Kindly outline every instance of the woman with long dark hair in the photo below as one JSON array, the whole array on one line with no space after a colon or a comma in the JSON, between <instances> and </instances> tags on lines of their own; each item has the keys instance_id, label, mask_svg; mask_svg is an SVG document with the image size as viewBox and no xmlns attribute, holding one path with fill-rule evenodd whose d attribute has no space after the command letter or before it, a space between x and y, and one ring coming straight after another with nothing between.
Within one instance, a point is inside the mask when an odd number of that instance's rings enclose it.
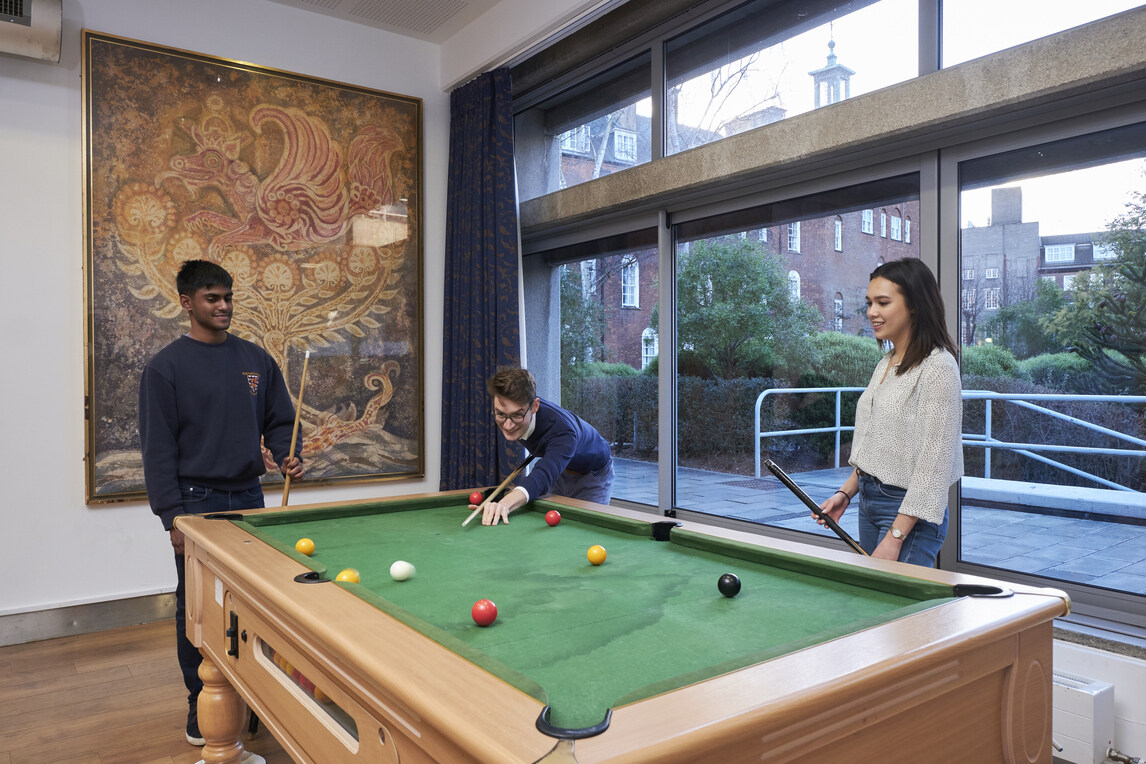
<instances>
[{"instance_id":1,"label":"woman with long dark hair","mask_svg":"<svg viewBox=\"0 0 1146 764\"><path fill-rule=\"evenodd\" d=\"M853 471L841 488L821 504L821 509L836 521L858 495L859 506L859 543L872 557L933 566L947 531L947 499L950 486L961 477L963 469L961 442L962 399L956 347L946 329L943 303L933 274L920 260L907 258L882 264L871 273L867 295L867 313L876 339L893 347L878 364L867 387L858 400L850 461Z\"/></svg>"}]
</instances>

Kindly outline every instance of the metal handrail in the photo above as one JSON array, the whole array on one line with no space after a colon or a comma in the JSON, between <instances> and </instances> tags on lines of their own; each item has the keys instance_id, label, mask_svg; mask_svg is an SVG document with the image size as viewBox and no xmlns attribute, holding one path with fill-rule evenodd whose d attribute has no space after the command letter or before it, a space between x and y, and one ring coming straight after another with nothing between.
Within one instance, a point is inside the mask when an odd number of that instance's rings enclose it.
<instances>
[{"instance_id":1,"label":"metal handrail","mask_svg":"<svg viewBox=\"0 0 1146 764\"><path fill-rule=\"evenodd\" d=\"M984 477L991 478L991 453L993 449L1008 450L1117 490L1129 491L1133 489L1042 455L1037 452L1089 454L1146 458L1146 450L1005 442L992 437L992 401L1006 401L1027 409L1146 449L1146 440L1123 433L1038 405L1032 402L1110 402L1124 404L1146 404L1146 396L1000 393L980 390L966 390L961 392L963 400L983 400L985 404L984 433L964 433L961 440L963 447L985 448ZM841 432L854 431L854 427L841 424L841 395L845 392L863 392L864 387L822 387L818 388L771 388L758 395L755 404L755 476L761 478L761 441L767 437L827 433L835 433L834 466L840 467ZM760 408L765 397L784 393L835 393L835 426L760 432Z\"/></svg>"}]
</instances>

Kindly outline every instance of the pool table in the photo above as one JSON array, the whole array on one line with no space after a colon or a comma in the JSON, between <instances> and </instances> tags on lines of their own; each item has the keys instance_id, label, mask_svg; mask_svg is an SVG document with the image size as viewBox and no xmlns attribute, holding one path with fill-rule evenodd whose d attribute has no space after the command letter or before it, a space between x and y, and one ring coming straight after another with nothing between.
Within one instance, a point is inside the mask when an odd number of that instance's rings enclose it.
<instances>
[{"instance_id":1,"label":"pool table","mask_svg":"<svg viewBox=\"0 0 1146 764\"><path fill-rule=\"evenodd\" d=\"M241 696L298 762L740 762L814 760L818 762L1051 762L1051 620L1069 611L1063 592L989 581L637 512L564 499L534 501L501 526L467 525L468 493L456 492L179 518L176 525L186 536L188 636L205 656L199 716L206 762L238 763ZM479 598L496 602L498 618L484 628L471 619L471 607ZM722 595L716 584L724 572L738 576L743 587L733 598ZM397 559L414 565L414 576L398 582L388 572ZM608 550L604 564L591 565L585 551L596 543ZM358 570L360 583L333 580L346 567ZM316 545L308 557L294 543L305 536ZM555 526L544 519L555 508L563 517Z\"/></svg>"}]
</instances>

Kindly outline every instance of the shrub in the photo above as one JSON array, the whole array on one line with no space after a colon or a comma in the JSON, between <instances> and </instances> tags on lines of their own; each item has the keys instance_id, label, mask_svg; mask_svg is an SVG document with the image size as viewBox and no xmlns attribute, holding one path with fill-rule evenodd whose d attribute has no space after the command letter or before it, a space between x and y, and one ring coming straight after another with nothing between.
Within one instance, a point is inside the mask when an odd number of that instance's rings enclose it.
<instances>
[{"instance_id":1,"label":"shrub","mask_svg":"<svg viewBox=\"0 0 1146 764\"><path fill-rule=\"evenodd\" d=\"M1087 388L1085 380L1091 371L1091 364L1077 354L1065 353L1042 354L1018 362L1020 376L1035 384L1063 392L1076 393L1084 392Z\"/></svg>"},{"instance_id":2,"label":"shrub","mask_svg":"<svg viewBox=\"0 0 1146 764\"><path fill-rule=\"evenodd\" d=\"M637 376L641 373L630 365L623 363L593 362L585 365L584 377L630 377Z\"/></svg>"},{"instance_id":3,"label":"shrub","mask_svg":"<svg viewBox=\"0 0 1146 764\"><path fill-rule=\"evenodd\" d=\"M797 386L803 387L816 386L866 386L883 353L878 342L874 339L836 332L820 332L810 336L808 340L810 352L788 369L790 378L797 380ZM818 380L820 384L807 384L801 379Z\"/></svg>"},{"instance_id":4,"label":"shrub","mask_svg":"<svg viewBox=\"0 0 1146 764\"><path fill-rule=\"evenodd\" d=\"M1014 379L1020 375L1018 363L1013 354L1007 349L991 344L967 346L962 348L962 370L964 375L973 375L990 378Z\"/></svg>"}]
</instances>

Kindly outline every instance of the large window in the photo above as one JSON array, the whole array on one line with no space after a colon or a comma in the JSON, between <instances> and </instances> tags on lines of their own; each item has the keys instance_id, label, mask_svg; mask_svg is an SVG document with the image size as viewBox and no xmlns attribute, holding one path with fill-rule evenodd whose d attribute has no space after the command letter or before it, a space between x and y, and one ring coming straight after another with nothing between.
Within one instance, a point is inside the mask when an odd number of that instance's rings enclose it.
<instances>
[{"instance_id":1,"label":"large window","mask_svg":"<svg viewBox=\"0 0 1146 764\"><path fill-rule=\"evenodd\" d=\"M560 346L559 366L545 375L560 381L560 403L593 425L609 443L616 458L627 467L616 469L613 498L655 506L657 502L656 462L658 429L657 375L658 341L655 312L658 297L656 231L644 230L539 252L527 258L526 271L540 270L549 274L551 289L559 292L559 302L549 308L560 313L559 336L551 338ZM531 351L530 367L540 367L533 354L544 357L547 346ZM550 317L530 316L529 320L548 325Z\"/></svg>"},{"instance_id":2,"label":"large window","mask_svg":"<svg viewBox=\"0 0 1146 764\"><path fill-rule=\"evenodd\" d=\"M849 434L844 431L839 452L833 435L769 436L765 433L834 425L834 393L768 395L761 404L761 429L756 430L756 399L767 389L781 387L837 388L866 384L882 352L861 312L845 313L844 304L863 306L870 272L884 259L918 255L918 251L877 237L864 237L841 256L833 245L836 223L858 227L864 210L882 202L918 211L918 176L907 175L676 224L676 315L678 364L676 502L681 509L771 524L782 522L801 531L816 532L815 523L798 521L782 495L775 503L758 496L755 445L759 441L762 456L803 471L846 469ZM800 231L801 253L770 246L742 232L783 227ZM847 393L842 414L845 431L853 425L856 393ZM719 500L711 494L715 483L721 484Z\"/></svg>"},{"instance_id":3,"label":"large window","mask_svg":"<svg viewBox=\"0 0 1146 764\"><path fill-rule=\"evenodd\" d=\"M1146 97L1125 78L1129 47L1105 45L1120 27L1109 20L1055 36L1053 52L1040 42L964 66L966 72L1002 75L1016 96L972 117L940 80L962 81L960 72L936 77L948 107L931 122L881 129L882 118L934 114L917 85L896 82L1036 37L1113 12L1106 3L936 1L937 19L917 0L761 0L748 3L624 4L638 16L608 14L582 31L632 30L632 46L604 44L563 71L533 78L518 109L517 160L523 200L578 182L556 158L580 152L580 166L617 173L630 155L629 130L635 131L637 163L659 163L598 184L607 206L576 192L522 204L526 299L530 366L562 347L563 401L607 434L618 464L617 502L646 505L650 511L720 515L722 524L783 535L820 532L802 509L755 465L755 443L818 498L831 494L846 475L855 394L843 393L837 419L833 389L867 384L879 353L864 310L864 291L871 268L903 256L921 257L937 271L951 329L962 344L967 476L951 494L951 530L939 566L1062 587L1083 607L1122 611L1146 627L1145 503L1140 480L1146 432L1130 363L1119 366L1121 349L1099 356L1083 342L1117 341L1140 313L1093 318L1134 303L1116 271L1130 248L1110 228L1143 183L1143 128L1117 126L1146 121ZM1071 60L1095 50L1110 58L1109 71L1084 89L1071 84L1069 102L1044 87L1043 75L1068 81ZM726 178L720 147L704 145L736 134L736 144L761 160ZM617 124L604 154L598 154L599 120L617 109L628 104L639 125ZM637 255L639 307L625 309L622 262ZM560 277L576 315L543 313ZM839 121L807 112L852 98ZM774 393L755 403L765 389L815 388L815 394ZM624 355L601 338L625 329ZM548 283L531 271L540 256L554 275ZM617 230L640 230L643 241L613 241ZM808 131L791 122L754 128L801 114ZM880 19L857 36L852 21ZM644 13L661 13L652 24L632 23ZM977 90L967 106L991 99ZM1036 486L1016 500L1015 486ZM797 159L776 165L780 150ZM1114 400L1083 398L1103 390ZM884 86L900 100L871 92Z\"/></svg>"},{"instance_id":4,"label":"large window","mask_svg":"<svg viewBox=\"0 0 1146 764\"><path fill-rule=\"evenodd\" d=\"M650 160L652 143L649 104L651 89L650 56L645 53L547 99L530 109L520 112L515 119L515 152L519 175L519 193L524 200L591 180Z\"/></svg>"},{"instance_id":5,"label":"large window","mask_svg":"<svg viewBox=\"0 0 1146 764\"><path fill-rule=\"evenodd\" d=\"M666 156L818 108L916 76L918 71L917 0L781 3L770 0L754 0L669 41L666 47Z\"/></svg>"},{"instance_id":6,"label":"large window","mask_svg":"<svg viewBox=\"0 0 1146 764\"><path fill-rule=\"evenodd\" d=\"M962 561L1055 580L1146 595L1146 527L1141 526L1146 475L1142 470L1146 426L1142 414L1146 391L1141 344L1146 328L1141 306L1146 304L1146 236L1140 226L1146 207L1146 123L968 161L960 164L961 256L964 271L985 276L985 300L963 302L963 358L965 473L961 491L959 554ZM1108 258L1083 263L1071 241L1094 241L1107 249ZM1006 267L982 267L987 261L1002 262Z\"/></svg>"}]
</instances>

